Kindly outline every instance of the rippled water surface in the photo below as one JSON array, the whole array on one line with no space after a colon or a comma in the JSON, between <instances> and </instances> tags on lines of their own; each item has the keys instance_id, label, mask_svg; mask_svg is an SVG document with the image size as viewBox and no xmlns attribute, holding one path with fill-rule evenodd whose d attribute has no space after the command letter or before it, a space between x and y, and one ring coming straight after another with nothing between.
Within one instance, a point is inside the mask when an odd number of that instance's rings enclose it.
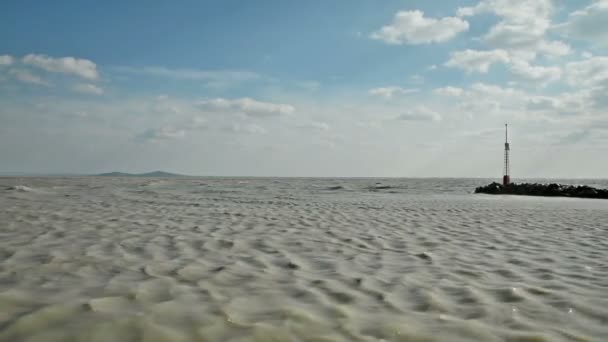
<instances>
[{"instance_id":1,"label":"rippled water surface","mask_svg":"<svg viewBox=\"0 0 608 342\"><path fill-rule=\"evenodd\" d=\"M472 195L472 190L490 180L434 179L237 179L211 178L162 179L73 177L69 178L0 178L0 341L480 341L608 341L608 200ZM608 187L606 181L570 181L598 186Z\"/></svg>"}]
</instances>

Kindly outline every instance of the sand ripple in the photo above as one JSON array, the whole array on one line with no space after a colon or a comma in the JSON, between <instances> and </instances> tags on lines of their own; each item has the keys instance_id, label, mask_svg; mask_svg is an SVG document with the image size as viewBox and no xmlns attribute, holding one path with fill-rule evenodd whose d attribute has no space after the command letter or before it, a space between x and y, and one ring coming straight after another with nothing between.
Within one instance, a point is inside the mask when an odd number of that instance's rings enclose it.
<instances>
[{"instance_id":1,"label":"sand ripple","mask_svg":"<svg viewBox=\"0 0 608 342\"><path fill-rule=\"evenodd\" d=\"M227 179L215 178L167 180L84 178L0 178L0 341L473 341L608 341L608 201L472 195L468 191L487 180L409 180Z\"/></svg>"}]
</instances>

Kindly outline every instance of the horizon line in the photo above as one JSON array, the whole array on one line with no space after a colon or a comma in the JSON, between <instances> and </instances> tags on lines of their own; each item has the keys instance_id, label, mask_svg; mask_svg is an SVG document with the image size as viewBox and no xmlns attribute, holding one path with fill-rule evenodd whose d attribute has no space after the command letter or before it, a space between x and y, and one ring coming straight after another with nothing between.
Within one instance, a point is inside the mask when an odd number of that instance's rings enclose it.
<instances>
[{"instance_id":1,"label":"horizon line","mask_svg":"<svg viewBox=\"0 0 608 342\"><path fill-rule=\"evenodd\" d=\"M107 177L100 175L106 173L122 173L132 175L138 175L155 172L163 172L173 174L177 178L183 177L184 178L299 178L322 179L377 179L381 178L386 179L501 179L501 176L408 176L317 176L309 176L297 175L291 176L269 175L260 176L248 175L197 175L177 173L157 170L158 171L136 172L128 172L116 171L97 173L91 173L49 172L51 173L43 172L39 173L33 172L0 172L0 177ZM608 177L593 177L585 176L581 177L569 176L520 176L513 179L555 179L578 180L608 180ZM161 177L156 178L172 178L171 177Z\"/></svg>"}]
</instances>

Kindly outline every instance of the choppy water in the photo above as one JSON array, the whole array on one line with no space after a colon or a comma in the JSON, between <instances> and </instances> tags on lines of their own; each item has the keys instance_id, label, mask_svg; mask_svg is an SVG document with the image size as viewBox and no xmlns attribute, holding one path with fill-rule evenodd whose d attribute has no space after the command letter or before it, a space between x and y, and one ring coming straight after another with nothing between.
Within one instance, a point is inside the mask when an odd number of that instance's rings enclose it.
<instances>
[{"instance_id":1,"label":"choppy water","mask_svg":"<svg viewBox=\"0 0 608 342\"><path fill-rule=\"evenodd\" d=\"M608 341L608 201L579 199L473 195L472 190L490 180L428 179L159 179L74 177L70 178L0 178L0 341L477 341ZM566 181L608 187L607 181Z\"/></svg>"}]
</instances>

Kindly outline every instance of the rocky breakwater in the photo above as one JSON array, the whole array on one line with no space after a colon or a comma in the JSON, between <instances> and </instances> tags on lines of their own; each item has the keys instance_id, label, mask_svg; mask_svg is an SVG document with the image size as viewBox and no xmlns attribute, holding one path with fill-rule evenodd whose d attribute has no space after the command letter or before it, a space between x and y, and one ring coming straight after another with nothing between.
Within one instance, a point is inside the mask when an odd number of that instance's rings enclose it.
<instances>
[{"instance_id":1,"label":"rocky breakwater","mask_svg":"<svg viewBox=\"0 0 608 342\"><path fill-rule=\"evenodd\" d=\"M513 183L505 186L498 183L494 182L488 185L479 187L475 189L475 193L479 193L501 195L515 195L538 196L554 196L604 199L608 199L608 189L599 189L588 186L577 186L556 184L520 183L522 184Z\"/></svg>"}]
</instances>

